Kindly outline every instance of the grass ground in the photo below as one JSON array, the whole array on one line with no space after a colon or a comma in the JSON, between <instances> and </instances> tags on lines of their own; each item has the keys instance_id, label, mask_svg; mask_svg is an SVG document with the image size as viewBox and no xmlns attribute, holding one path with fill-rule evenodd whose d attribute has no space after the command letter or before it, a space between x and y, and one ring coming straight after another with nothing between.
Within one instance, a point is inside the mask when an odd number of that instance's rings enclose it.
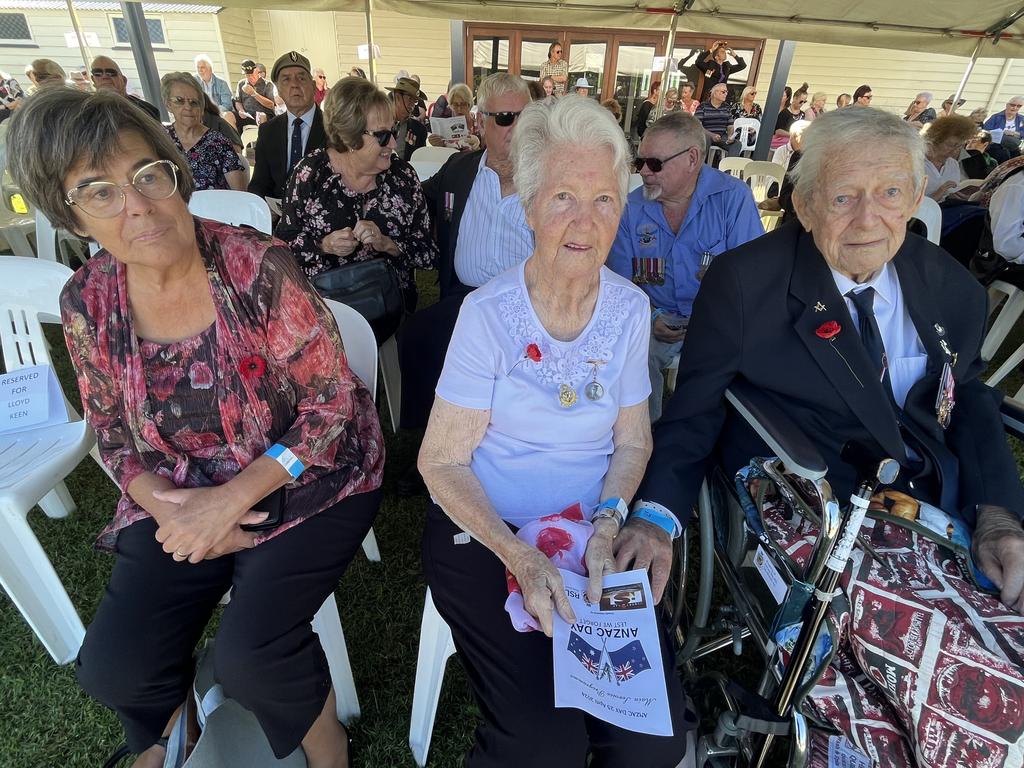
<instances>
[{"instance_id":1,"label":"grass ground","mask_svg":"<svg viewBox=\"0 0 1024 768\"><path fill-rule=\"evenodd\" d=\"M382 563L372 564L359 553L336 592L363 715L351 729L362 767L371 768L414 766L407 741L424 587L419 554L424 498L402 500L393 492L398 473L412 460L415 446L388 433L384 502L374 526L382 553ZM71 667L55 666L6 596L0 593L0 768L98 768L122 738L115 716L80 692ZM35 509L29 520L86 624L96 608L112 567L112 558L92 550L93 538L109 519L118 497L114 487L92 460L84 460L66 481L79 509L67 520L51 520ZM459 765L471 742L477 712L458 662L449 663L432 742L430 764L436 768ZM69 395L74 387L59 331L52 336L59 374ZM741 661L723 655L714 665L735 676L738 668L752 674L759 662L748 652ZM422 282L422 301L432 301L433 286ZM1012 349L1021 341L1011 339L1005 347Z\"/></svg>"}]
</instances>

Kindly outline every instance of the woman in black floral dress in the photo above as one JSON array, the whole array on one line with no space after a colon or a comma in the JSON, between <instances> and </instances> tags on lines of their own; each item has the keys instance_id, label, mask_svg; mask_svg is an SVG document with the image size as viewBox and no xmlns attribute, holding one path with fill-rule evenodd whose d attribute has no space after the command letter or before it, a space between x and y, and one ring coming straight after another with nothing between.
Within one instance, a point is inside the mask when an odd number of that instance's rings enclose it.
<instances>
[{"instance_id":1,"label":"woman in black floral dress","mask_svg":"<svg viewBox=\"0 0 1024 768\"><path fill-rule=\"evenodd\" d=\"M393 155L395 140L392 106L384 93L367 80L347 76L331 88L323 104L327 147L310 152L298 163L288 181L282 203L282 216L275 234L288 243L302 268L311 279L342 264L384 257L395 267L405 297L407 312L416 305L415 268L434 268L438 250L431 234L427 205L418 179L410 164Z\"/></svg>"}]
</instances>

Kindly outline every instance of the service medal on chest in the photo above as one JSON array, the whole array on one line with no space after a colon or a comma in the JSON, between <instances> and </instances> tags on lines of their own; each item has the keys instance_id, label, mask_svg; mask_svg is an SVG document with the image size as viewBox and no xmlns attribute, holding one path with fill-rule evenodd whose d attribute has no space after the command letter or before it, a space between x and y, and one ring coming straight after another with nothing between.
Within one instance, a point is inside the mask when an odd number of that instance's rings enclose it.
<instances>
[{"instance_id":1,"label":"service medal on chest","mask_svg":"<svg viewBox=\"0 0 1024 768\"><path fill-rule=\"evenodd\" d=\"M578 399L576 391L567 383L562 383L559 388L559 403L562 408L570 408L575 405Z\"/></svg>"}]
</instances>

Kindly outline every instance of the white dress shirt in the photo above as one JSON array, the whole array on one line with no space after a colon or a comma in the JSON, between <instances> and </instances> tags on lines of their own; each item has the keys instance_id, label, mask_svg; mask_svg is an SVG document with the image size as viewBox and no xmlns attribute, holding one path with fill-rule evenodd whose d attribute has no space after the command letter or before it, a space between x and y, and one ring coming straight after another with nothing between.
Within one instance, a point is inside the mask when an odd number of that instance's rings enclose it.
<instances>
[{"instance_id":1,"label":"white dress shirt","mask_svg":"<svg viewBox=\"0 0 1024 768\"><path fill-rule=\"evenodd\" d=\"M908 391L924 375L927 365L927 354L906 307L896 270L890 263L886 263L876 276L866 283L857 283L833 269L832 275L839 291L843 296L854 323L853 333L858 333L859 321L857 309L847 294L851 291L858 293L868 287L874 288L873 309L887 358L892 391L896 403L903 408Z\"/></svg>"},{"instance_id":2,"label":"white dress shirt","mask_svg":"<svg viewBox=\"0 0 1024 768\"><path fill-rule=\"evenodd\" d=\"M994 250L1007 261L1019 264L1024 263L1024 174L1018 173L1001 184L991 198L989 208Z\"/></svg>"},{"instance_id":3,"label":"white dress shirt","mask_svg":"<svg viewBox=\"0 0 1024 768\"><path fill-rule=\"evenodd\" d=\"M499 175L486 165L487 155L486 150L481 158L478 170L461 218L454 257L455 272L460 282L469 287L480 287L493 278L528 258L533 253L534 237L526 222L525 215L517 193L502 198Z\"/></svg>"},{"instance_id":4,"label":"white dress shirt","mask_svg":"<svg viewBox=\"0 0 1024 768\"><path fill-rule=\"evenodd\" d=\"M316 104L312 108L300 116L295 116L290 112L287 113L287 130L286 165L288 160L291 156L292 135L294 123L296 117L302 121L302 156L306 154L305 150L309 137L312 124L316 109Z\"/></svg>"},{"instance_id":5,"label":"white dress shirt","mask_svg":"<svg viewBox=\"0 0 1024 768\"><path fill-rule=\"evenodd\" d=\"M951 181L958 185L962 179L959 162L954 158L947 158L941 169L936 168L931 161L926 159L924 164L927 177L925 194L930 195L941 187L945 182ZM936 198L940 203L953 189L949 189L941 198Z\"/></svg>"}]
</instances>

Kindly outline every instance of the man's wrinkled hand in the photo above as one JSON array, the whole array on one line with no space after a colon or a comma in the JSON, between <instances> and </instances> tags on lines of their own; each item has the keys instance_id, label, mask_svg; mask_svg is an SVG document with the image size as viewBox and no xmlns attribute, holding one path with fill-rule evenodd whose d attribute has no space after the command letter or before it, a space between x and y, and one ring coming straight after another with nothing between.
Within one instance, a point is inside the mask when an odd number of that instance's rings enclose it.
<instances>
[{"instance_id":1,"label":"man's wrinkled hand","mask_svg":"<svg viewBox=\"0 0 1024 768\"><path fill-rule=\"evenodd\" d=\"M972 551L976 564L999 588L1002 602L1019 613L1024 613L1024 531L1019 518L1004 508L992 506L981 506L978 511L977 522L972 545Z\"/></svg>"},{"instance_id":2,"label":"man's wrinkled hand","mask_svg":"<svg viewBox=\"0 0 1024 768\"><path fill-rule=\"evenodd\" d=\"M668 532L653 523L635 518L630 518L614 541L614 548L616 560L616 569L620 572L633 569L646 569L650 571L651 584L655 603L660 602L670 574L673 554L672 539Z\"/></svg>"}]
</instances>

